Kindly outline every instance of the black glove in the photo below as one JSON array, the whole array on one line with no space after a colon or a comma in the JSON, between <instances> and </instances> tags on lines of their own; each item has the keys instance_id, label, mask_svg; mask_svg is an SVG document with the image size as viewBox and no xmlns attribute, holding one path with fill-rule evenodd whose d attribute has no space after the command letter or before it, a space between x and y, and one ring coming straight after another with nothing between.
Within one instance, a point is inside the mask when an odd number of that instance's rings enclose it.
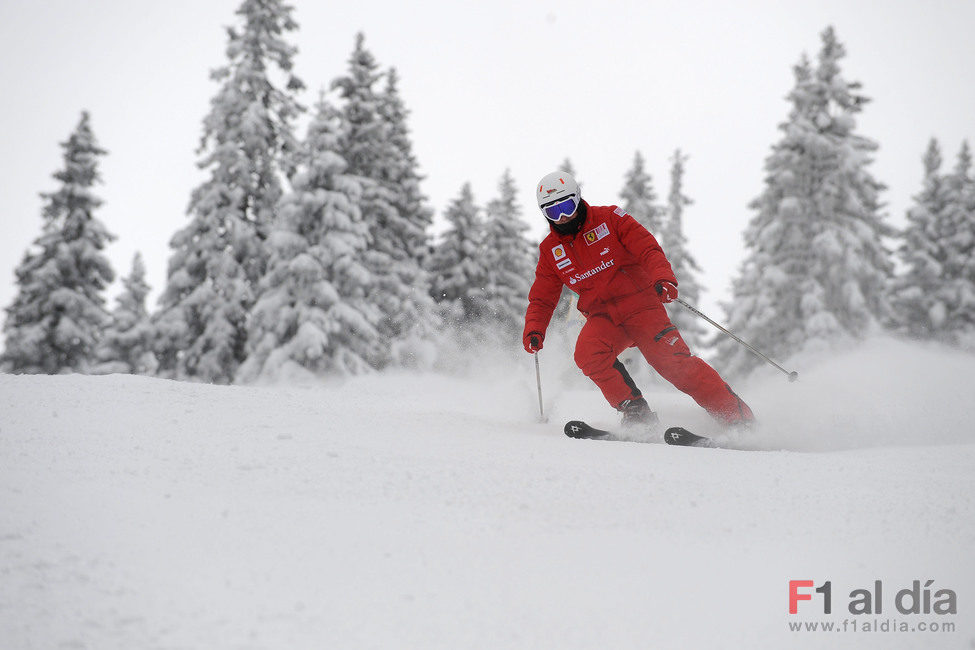
<instances>
[{"instance_id":1,"label":"black glove","mask_svg":"<svg viewBox=\"0 0 975 650\"><path fill-rule=\"evenodd\" d=\"M544 336L542 333L535 331L525 333L523 343L526 351L530 353L534 353L542 349L543 345Z\"/></svg>"}]
</instances>

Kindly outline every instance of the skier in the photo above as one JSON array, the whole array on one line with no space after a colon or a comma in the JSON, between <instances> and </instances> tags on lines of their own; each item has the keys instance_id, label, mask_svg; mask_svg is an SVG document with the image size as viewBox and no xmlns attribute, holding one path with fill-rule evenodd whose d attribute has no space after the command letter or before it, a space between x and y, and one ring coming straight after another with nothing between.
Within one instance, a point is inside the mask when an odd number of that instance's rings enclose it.
<instances>
[{"instance_id":1,"label":"skier","mask_svg":"<svg viewBox=\"0 0 975 650\"><path fill-rule=\"evenodd\" d=\"M752 423L753 412L706 362L692 354L662 305L678 297L677 278L655 237L621 208L614 206L592 206L582 200L579 186L570 174L559 171L544 176L536 187L537 202L552 230L541 243L534 283L530 289L523 336L524 347L530 354L539 351L564 284L579 295L578 308L587 319L576 342L575 363L597 385L609 403L622 413L623 426L653 428L659 421L618 357L628 347L636 346L650 365L663 377L691 397L713 417L728 426Z\"/></svg>"}]
</instances>

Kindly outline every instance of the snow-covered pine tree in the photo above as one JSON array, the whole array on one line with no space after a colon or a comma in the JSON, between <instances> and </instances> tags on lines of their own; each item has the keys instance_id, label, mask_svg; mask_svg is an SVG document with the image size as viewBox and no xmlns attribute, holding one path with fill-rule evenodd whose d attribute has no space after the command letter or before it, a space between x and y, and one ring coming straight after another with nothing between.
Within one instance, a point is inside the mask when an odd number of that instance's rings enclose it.
<instances>
[{"instance_id":1,"label":"snow-covered pine tree","mask_svg":"<svg viewBox=\"0 0 975 650\"><path fill-rule=\"evenodd\" d=\"M435 249L429 263L433 298L438 302L448 323L460 325L465 325L479 321L484 313L484 293L488 270L485 257L484 236L485 226L480 210L476 204L471 184L465 183L457 197L450 203L444 215L449 225Z\"/></svg>"},{"instance_id":2,"label":"snow-covered pine tree","mask_svg":"<svg viewBox=\"0 0 975 650\"><path fill-rule=\"evenodd\" d=\"M281 178L291 167L295 143L292 124L301 109L294 96L304 86L292 73L292 60L296 50L283 36L297 28L290 6L282 0L244 0L237 11L243 24L239 29L228 29L227 64L211 73L221 86L204 121L199 166L210 173L208 179L193 191L189 207L190 223L172 237L167 284L161 296L160 311L154 316L159 375L218 383L230 383L246 353L246 319L254 299L257 284L265 272L267 257L264 241L273 222L275 206L283 193Z\"/></svg>"},{"instance_id":3,"label":"snow-covered pine tree","mask_svg":"<svg viewBox=\"0 0 975 650\"><path fill-rule=\"evenodd\" d=\"M397 155L387 159L383 181L389 185L394 194L394 204L397 208L401 222L394 225L400 230L401 246L404 256L416 263L415 278L403 278L403 282L412 283L429 279L418 277L423 274L426 260L432 249L429 230L433 222L433 211L419 186L423 178L419 171L419 164L413 150L412 140L407 122L409 115L399 91L399 77L396 68L390 68L385 75L386 85L381 97L380 111L388 124L390 141Z\"/></svg>"},{"instance_id":4,"label":"snow-covered pine tree","mask_svg":"<svg viewBox=\"0 0 975 650\"><path fill-rule=\"evenodd\" d=\"M102 336L96 352L98 364L94 371L101 373L154 374L157 364L151 349L153 333L145 300L151 289L145 280L146 270L141 253L135 253L130 274L122 280L123 289L117 298L117 305L112 314L112 319Z\"/></svg>"},{"instance_id":5,"label":"snow-covered pine tree","mask_svg":"<svg viewBox=\"0 0 975 650\"><path fill-rule=\"evenodd\" d=\"M5 348L0 364L4 371L15 373L52 374L71 371L86 372L90 370L101 332L108 320L103 291L114 279L114 272L102 249L115 238L93 214L103 202L91 192L94 184L99 181L98 159L106 153L97 143L91 128L89 113L83 112L79 123L66 142L62 142L64 168L53 175L60 185L56 192L41 195L44 200L42 234L33 242L37 250L27 252L15 271L18 292L7 312L4 328Z\"/></svg>"},{"instance_id":6,"label":"snow-covered pine tree","mask_svg":"<svg viewBox=\"0 0 975 650\"><path fill-rule=\"evenodd\" d=\"M626 174L624 186L621 191L621 207L655 236L666 249L666 242L664 241L663 220L665 209L657 203L657 196L653 186L652 176L645 170L645 161L641 153L636 151L632 167Z\"/></svg>"},{"instance_id":7,"label":"snow-covered pine tree","mask_svg":"<svg viewBox=\"0 0 975 650\"><path fill-rule=\"evenodd\" d=\"M830 26L822 34L822 47L814 71L805 57L795 69L796 84L790 95L792 109L788 121L780 126L783 136L766 161L765 190L750 206L757 211L745 233L747 257L733 286L733 300L726 305L729 327L779 360L804 350L820 350L862 338L892 321L887 291L894 267L883 240L894 232L884 221L879 196L884 187L867 171L877 144L855 133L856 117L868 99L860 94L860 84L846 81L840 73L839 60L846 54ZM721 339L718 346L718 367L729 373L745 373L761 362L731 339Z\"/></svg>"},{"instance_id":8,"label":"snow-covered pine tree","mask_svg":"<svg viewBox=\"0 0 975 650\"><path fill-rule=\"evenodd\" d=\"M377 238L377 243L390 243L390 254L396 262L397 288L402 294L400 308L381 323L385 334L393 343L393 360L400 365L416 365L418 353L429 343L439 328L435 305L429 294L431 280L425 268L432 250L432 240L429 231L433 221L433 211L420 187L421 177L407 122L409 115L399 92L399 78L395 67L386 72L386 85L381 95L380 112L387 122L391 155L386 158L382 182L390 189L398 219L387 224L387 237Z\"/></svg>"},{"instance_id":9,"label":"snow-covered pine tree","mask_svg":"<svg viewBox=\"0 0 975 650\"><path fill-rule=\"evenodd\" d=\"M914 204L907 212L908 225L902 234L903 240L898 252L905 271L893 280L892 301L898 326L906 335L919 339L936 339L936 329L932 323L932 311L936 294L942 284L946 252L943 247L938 230L938 224L944 212L946 203L945 181L941 171L942 158L939 143L932 137L923 158L924 172L922 191L914 197Z\"/></svg>"},{"instance_id":10,"label":"snow-covered pine tree","mask_svg":"<svg viewBox=\"0 0 975 650\"><path fill-rule=\"evenodd\" d=\"M556 168L568 173L575 178L576 174L574 166L568 157Z\"/></svg>"},{"instance_id":11,"label":"snow-covered pine tree","mask_svg":"<svg viewBox=\"0 0 975 650\"><path fill-rule=\"evenodd\" d=\"M697 277L701 270L695 259L688 250L687 240L683 230L683 210L694 202L683 193L683 181L687 157L678 149L671 158L670 187L667 203L667 220L663 230L663 238L666 242L666 253L678 281L680 297L693 305L698 304L703 292ZM683 338L694 351L705 343L706 330L702 321L687 309L678 304L672 303L666 307L671 320L680 330Z\"/></svg>"},{"instance_id":12,"label":"snow-covered pine tree","mask_svg":"<svg viewBox=\"0 0 975 650\"><path fill-rule=\"evenodd\" d=\"M929 311L932 323L939 340L975 351L975 183L971 174L972 156L968 143L964 141L958 155L955 167L944 179L945 205L941 218L936 221L936 229L940 247L944 252L941 281L933 296L933 303Z\"/></svg>"},{"instance_id":13,"label":"snow-covered pine tree","mask_svg":"<svg viewBox=\"0 0 975 650\"><path fill-rule=\"evenodd\" d=\"M517 339L521 331L528 302L528 294L534 275L537 252L525 236L528 226L523 219L517 201L517 190L510 170L506 170L499 183L499 195L489 202L486 210L485 249L485 260L488 266L488 273L485 295L486 304L484 322L494 334L504 340Z\"/></svg>"},{"instance_id":14,"label":"snow-covered pine tree","mask_svg":"<svg viewBox=\"0 0 975 650\"><path fill-rule=\"evenodd\" d=\"M304 142L296 158L297 170L292 179L293 190L282 198L275 223L267 243L270 255L268 270L260 285L260 292L248 321L248 357L238 370L237 381L290 379L327 374L356 374L370 370L369 360L377 343L379 311L368 299L374 280L361 260L370 236L359 209L361 186L356 178L346 173L347 164L338 153L340 120L338 114L322 95Z\"/></svg>"},{"instance_id":15,"label":"snow-covered pine tree","mask_svg":"<svg viewBox=\"0 0 975 650\"><path fill-rule=\"evenodd\" d=\"M382 92L375 87L384 76L370 51L365 48L363 33L358 33L350 60L348 74L335 80L331 86L339 90L344 101L342 111L343 125L340 152L349 164L349 173L360 178L363 190L360 204L364 220L369 227L371 242L364 259L376 281L371 297L383 315L379 325L381 338L372 362L375 367L414 363L423 337L431 335L435 328L435 308L429 293L429 281L421 265L428 252L429 243L425 229L432 217L425 206L418 185L420 179L412 152L405 123L406 112L398 96L395 74Z\"/></svg>"}]
</instances>

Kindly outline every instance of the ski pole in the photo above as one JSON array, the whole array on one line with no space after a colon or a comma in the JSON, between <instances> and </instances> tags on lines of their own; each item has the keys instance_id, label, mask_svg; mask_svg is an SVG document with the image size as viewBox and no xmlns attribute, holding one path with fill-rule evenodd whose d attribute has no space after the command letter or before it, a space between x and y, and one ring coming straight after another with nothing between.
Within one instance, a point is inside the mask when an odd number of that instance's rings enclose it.
<instances>
[{"instance_id":1,"label":"ski pole","mask_svg":"<svg viewBox=\"0 0 975 650\"><path fill-rule=\"evenodd\" d=\"M544 415L542 393L540 375L540 370L538 357L538 353L536 350L533 354L535 362L536 378L537 384L540 418L540 422L544 423L546 420Z\"/></svg>"},{"instance_id":2,"label":"ski pole","mask_svg":"<svg viewBox=\"0 0 975 650\"><path fill-rule=\"evenodd\" d=\"M753 353L787 375L790 382L798 380L798 374L795 370L790 372L746 342L724 327L719 324L691 305L680 298L674 300L679 303L689 310L732 338Z\"/></svg>"}]
</instances>

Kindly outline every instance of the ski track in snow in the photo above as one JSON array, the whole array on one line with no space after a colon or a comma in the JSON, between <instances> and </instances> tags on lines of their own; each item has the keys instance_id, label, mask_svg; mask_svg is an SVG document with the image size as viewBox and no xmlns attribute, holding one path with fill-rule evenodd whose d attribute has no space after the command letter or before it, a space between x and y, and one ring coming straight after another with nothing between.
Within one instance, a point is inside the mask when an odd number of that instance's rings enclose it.
<instances>
[{"instance_id":1,"label":"ski track in snow","mask_svg":"<svg viewBox=\"0 0 975 650\"><path fill-rule=\"evenodd\" d=\"M467 379L433 374L394 373L305 386L219 387L126 376L0 377L0 648L33 648L455 648L968 647L975 635L975 439L970 420L975 356L883 340L802 368L796 384L770 371L737 388L762 421L756 431L731 440L687 398L666 386L647 393L666 425L679 424L749 451L676 448L660 444L570 440L560 430L569 418L609 427L617 421L594 387L568 380L559 351L542 351L543 381L549 424L539 424L533 365L528 355L503 368L480 368ZM833 580L835 609L845 607L845 593L882 578L890 590L928 579L959 594L954 633L798 634L787 630L789 579Z\"/></svg>"}]
</instances>

